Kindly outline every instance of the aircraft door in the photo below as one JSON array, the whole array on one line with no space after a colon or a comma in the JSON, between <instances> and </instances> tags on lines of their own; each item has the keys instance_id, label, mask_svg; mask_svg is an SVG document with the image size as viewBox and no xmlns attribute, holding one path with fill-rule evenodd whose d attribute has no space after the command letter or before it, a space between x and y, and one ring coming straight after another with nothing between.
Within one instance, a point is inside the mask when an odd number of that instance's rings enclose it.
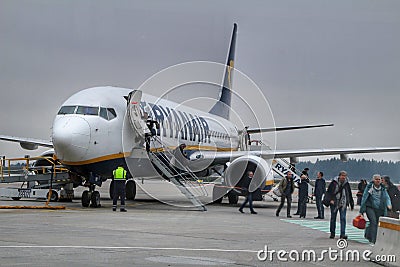
<instances>
[{"instance_id":1,"label":"aircraft door","mask_svg":"<svg viewBox=\"0 0 400 267\"><path fill-rule=\"evenodd\" d=\"M248 145L250 140L250 136L247 131L247 128L244 128L241 135L239 137L239 149L243 151L247 151L248 149Z\"/></svg>"},{"instance_id":2,"label":"aircraft door","mask_svg":"<svg viewBox=\"0 0 400 267\"><path fill-rule=\"evenodd\" d=\"M144 138L145 134L148 130L145 120L146 120L144 113L143 115L140 108L140 103L142 96L142 91L138 90L133 90L128 96L127 110L128 118L132 128L135 132L135 135Z\"/></svg>"}]
</instances>

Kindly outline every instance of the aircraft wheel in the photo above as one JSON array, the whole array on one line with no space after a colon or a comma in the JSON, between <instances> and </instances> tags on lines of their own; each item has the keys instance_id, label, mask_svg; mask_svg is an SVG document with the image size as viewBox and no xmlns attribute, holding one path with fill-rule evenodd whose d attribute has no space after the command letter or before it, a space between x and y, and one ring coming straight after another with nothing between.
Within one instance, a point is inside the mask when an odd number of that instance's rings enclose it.
<instances>
[{"instance_id":1,"label":"aircraft wheel","mask_svg":"<svg viewBox=\"0 0 400 267\"><path fill-rule=\"evenodd\" d=\"M114 193L114 180L112 180L109 187L109 195L111 200L113 199Z\"/></svg>"},{"instance_id":2,"label":"aircraft wheel","mask_svg":"<svg viewBox=\"0 0 400 267\"><path fill-rule=\"evenodd\" d=\"M100 193L98 191L94 191L91 195L91 207L92 207L96 208L101 206L100 201Z\"/></svg>"},{"instance_id":3,"label":"aircraft wheel","mask_svg":"<svg viewBox=\"0 0 400 267\"><path fill-rule=\"evenodd\" d=\"M81 202L82 200L82 206L84 207L88 207L90 203L89 192L90 191L86 190L82 193L82 197Z\"/></svg>"},{"instance_id":4,"label":"aircraft wheel","mask_svg":"<svg viewBox=\"0 0 400 267\"><path fill-rule=\"evenodd\" d=\"M126 191L126 198L129 200L134 200L136 195L136 184L134 180L128 180L126 183L125 187Z\"/></svg>"},{"instance_id":5,"label":"aircraft wheel","mask_svg":"<svg viewBox=\"0 0 400 267\"><path fill-rule=\"evenodd\" d=\"M239 196L231 191L228 194L229 205L230 204L237 204L239 199Z\"/></svg>"},{"instance_id":6,"label":"aircraft wheel","mask_svg":"<svg viewBox=\"0 0 400 267\"><path fill-rule=\"evenodd\" d=\"M50 200L51 202L55 202L58 201L59 197L58 198L58 193L54 190L51 191L51 196ZM49 196L49 191L46 196L47 200Z\"/></svg>"}]
</instances>

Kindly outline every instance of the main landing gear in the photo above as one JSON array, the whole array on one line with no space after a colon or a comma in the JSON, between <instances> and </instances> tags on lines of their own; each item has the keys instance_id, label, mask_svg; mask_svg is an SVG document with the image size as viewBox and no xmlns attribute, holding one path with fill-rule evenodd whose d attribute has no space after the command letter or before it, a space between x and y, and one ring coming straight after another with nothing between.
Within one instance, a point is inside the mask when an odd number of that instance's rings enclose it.
<instances>
[{"instance_id":1,"label":"main landing gear","mask_svg":"<svg viewBox=\"0 0 400 267\"><path fill-rule=\"evenodd\" d=\"M101 207L100 200L100 193L97 191L95 191L95 185L91 184L90 186L89 184L89 190L85 190L82 194L82 206L85 207L90 207L88 206L95 208Z\"/></svg>"},{"instance_id":2,"label":"main landing gear","mask_svg":"<svg viewBox=\"0 0 400 267\"><path fill-rule=\"evenodd\" d=\"M129 200L134 200L136 196L136 182L133 180L127 180L125 187L126 199ZM114 193L114 182L112 179L109 189L109 193L110 199L113 199Z\"/></svg>"}]
</instances>

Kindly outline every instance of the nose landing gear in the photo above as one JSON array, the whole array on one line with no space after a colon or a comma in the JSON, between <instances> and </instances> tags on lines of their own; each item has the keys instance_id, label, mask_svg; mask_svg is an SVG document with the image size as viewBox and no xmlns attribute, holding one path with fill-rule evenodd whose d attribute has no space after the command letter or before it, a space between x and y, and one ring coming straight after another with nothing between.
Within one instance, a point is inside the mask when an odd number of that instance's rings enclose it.
<instances>
[{"instance_id":1,"label":"nose landing gear","mask_svg":"<svg viewBox=\"0 0 400 267\"><path fill-rule=\"evenodd\" d=\"M97 191L95 191L95 184L94 186L93 184L89 186L89 190L85 190L82 194L82 206L85 207L90 207L88 206L95 208L101 207L100 200L100 193Z\"/></svg>"}]
</instances>

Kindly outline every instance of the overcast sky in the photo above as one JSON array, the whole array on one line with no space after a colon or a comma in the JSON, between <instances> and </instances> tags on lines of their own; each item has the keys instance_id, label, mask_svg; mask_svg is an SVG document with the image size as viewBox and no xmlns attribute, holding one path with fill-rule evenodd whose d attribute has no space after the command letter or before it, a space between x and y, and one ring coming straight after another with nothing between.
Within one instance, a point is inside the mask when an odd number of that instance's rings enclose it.
<instances>
[{"instance_id":1,"label":"overcast sky","mask_svg":"<svg viewBox=\"0 0 400 267\"><path fill-rule=\"evenodd\" d=\"M136 88L150 76L166 67L179 63L197 60L208 60L224 63L233 24L238 22L238 32L235 67L250 77L262 90L270 104L277 126L323 123L336 123L334 128L279 133L277 140L278 149L392 146L399 146L400 54L400 1L367 1L324 1L318 0L266 1L115 1L38 1L0 0L0 116L1 134L50 140L52 121L61 104L74 93L85 88L101 85L109 85ZM0 142L0 155L15 156L34 153L20 149L19 145ZM400 153L373 155L375 159L400 160Z\"/></svg>"}]
</instances>

